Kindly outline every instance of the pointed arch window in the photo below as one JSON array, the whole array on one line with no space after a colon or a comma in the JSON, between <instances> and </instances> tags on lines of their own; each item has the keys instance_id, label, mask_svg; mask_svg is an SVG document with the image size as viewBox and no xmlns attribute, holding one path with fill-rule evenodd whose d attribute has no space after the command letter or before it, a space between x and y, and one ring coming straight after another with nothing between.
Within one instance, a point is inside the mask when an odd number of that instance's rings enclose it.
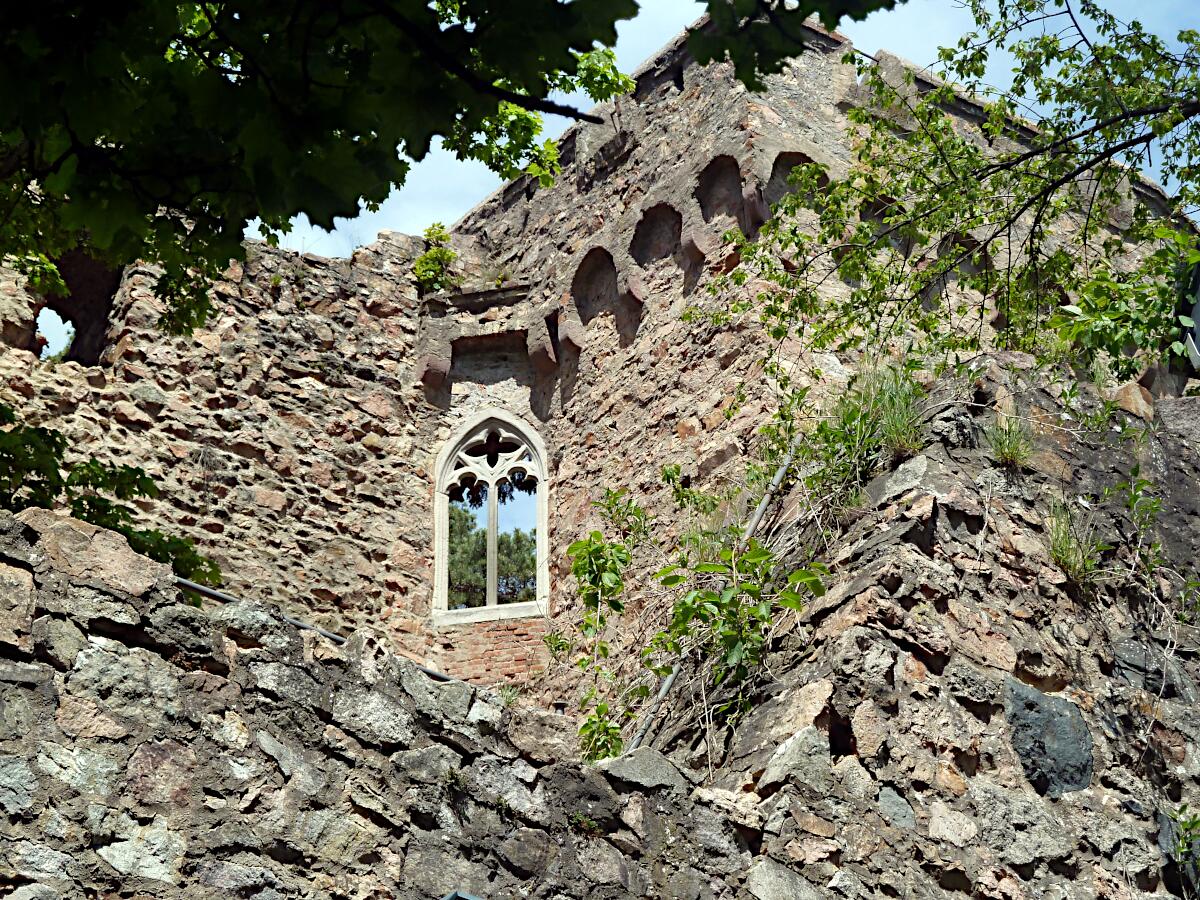
<instances>
[{"instance_id":1,"label":"pointed arch window","mask_svg":"<svg viewBox=\"0 0 1200 900\"><path fill-rule=\"evenodd\" d=\"M450 624L544 614L548 592L546 450L531 427L505 411L494 410L479 414L463 425L441 450L437 466L438 483L435 498L435 567L434 624Z\"/></svg>"}]
</instances>

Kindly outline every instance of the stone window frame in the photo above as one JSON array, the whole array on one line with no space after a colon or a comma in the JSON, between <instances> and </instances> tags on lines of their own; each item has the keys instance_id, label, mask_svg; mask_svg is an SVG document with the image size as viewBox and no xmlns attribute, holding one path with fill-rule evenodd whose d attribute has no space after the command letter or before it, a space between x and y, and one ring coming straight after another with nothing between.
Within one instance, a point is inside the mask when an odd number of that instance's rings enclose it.
<instances>
[{"instance_id":1,"label":"stone window frame","mask_svg":"<svg viewBox=\"0 0 1200 900\"><path fill-rule=\"evenodd\" d=\"M549 484L546 448L535 428L519 417L501 408L489 408L476 413L456 427L439 452L435 466L434 517L434 593L432 609L432 625L439 627L547 615L549 607L549 538L548 534ZM463 609L448 609L449 507L449 490L462 475L461 458L470 444L487 435L491 430L520 443L529 453L530 459L524 467L528 474L538 478L536 509L536 590L535 600Z\"/></svg>"}]
</instances>

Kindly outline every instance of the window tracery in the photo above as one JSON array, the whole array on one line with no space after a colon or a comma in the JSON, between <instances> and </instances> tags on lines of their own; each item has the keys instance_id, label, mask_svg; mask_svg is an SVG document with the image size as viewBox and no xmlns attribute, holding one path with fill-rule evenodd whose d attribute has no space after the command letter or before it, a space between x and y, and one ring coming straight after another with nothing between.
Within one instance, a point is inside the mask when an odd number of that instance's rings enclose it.
<instances>
[{"instance_id":1,"label":"window tracery","mask_svg":"<svg viewBox=\"0 0 1200 900\"><path fill-rule=\"evenodd\" d=\"M537 434L515 418L498 410L479 415L458 431L459 436L446 444L439 459L435 514L435 625L541 614L547 593L545 453Z\"/></svg>"}]
</instances>

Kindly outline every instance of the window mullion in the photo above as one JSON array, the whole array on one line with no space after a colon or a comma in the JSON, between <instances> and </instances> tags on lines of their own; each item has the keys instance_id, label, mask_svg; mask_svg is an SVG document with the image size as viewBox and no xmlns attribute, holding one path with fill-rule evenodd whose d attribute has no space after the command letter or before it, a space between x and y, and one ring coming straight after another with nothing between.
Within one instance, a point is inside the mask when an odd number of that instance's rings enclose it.
<instances>
[{"instance_id":1,"label":"window mullion","mask_svg":"<svg viewBox=\"0 0 1200 900\"><path fill-rule=\"evenodd\" d=\"M493 481L489 483L488 494L486 584L486 605L491 606L497 605L498 589L498 511L497 482Z\"/></svg>"}]
</instances>

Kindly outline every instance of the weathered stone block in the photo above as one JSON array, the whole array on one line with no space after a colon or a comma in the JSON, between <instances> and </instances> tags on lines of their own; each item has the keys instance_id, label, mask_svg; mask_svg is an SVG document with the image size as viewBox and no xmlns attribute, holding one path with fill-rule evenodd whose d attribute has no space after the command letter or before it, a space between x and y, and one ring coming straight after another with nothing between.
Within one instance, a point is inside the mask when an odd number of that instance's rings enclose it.
<instances>
[{"instance_id":1,"label":"weathered stone block","mask_svg":"<svg viewBox=\"0 0 1200 900\"><path fill-rule=\"evenodd\" d=\"M60 668L70 668L74 663L76 657L87 644L86 638L81 630L71 621L47 616L41 616L33 622L32 628L35 651L40 657L48 659Z\"/></svg>"},{"instance_id":2,"label":"weathered stone block","mask_svg":"<svg viewBox=\"0 0 1200 900\"><path fill-rule=\"evenodd\" d=\"M643 746L621 756L601 762L598 767L613 780L645 789L666 788L684 793L690 786L676 767L660 752L652 748Z\"/></svg>"},{"instance_id":3,"label":"weathered stone block","mask_svg":"<svg viewBox=\"0 0 1200 900\"><path fill-rule=\"evenodd\" d=\"M569 727L565 715L528 708L517 708L508 720L507 737L517 749L528 758L545 763L574 760L579 758L578 738Z\"/></svg>"},{"instance_id":4,"label":"weathered stone block","mask_svg":"<svg viewBox=\"0 0 1200 900\"><path fill-rule=\"evenodd\" d=\"M785 898L792 900L821 900L821 895L811 883L785 866L771 859L758 860L749 871L746 882L746 888L752 896L760 900L781 900Z\"/></svg>"},{"instance_id":5,"label":"weathered stone block","mask_svg":"<svg viewBox=\"0 0 1200 900\"><path fill-rule=\"evenodd\" d=\"M38 787L38 780L26 760L19 756L0 756L0 806L6 813L13 815L25 812L32 805L32 798Z\"/></svg>"},{"instance_id":6,"label":"weathered stone block","mask_svg":"<svg viewBox=\"0 0 1200 900\"><path fill-rule=\"evenodd\" d=\"M16 843L13 847L13 860L16 871L27 878L60 881L69 879L72 860L68 854L55 850L43 842L24 840Z\"/></svg>"},{"instance_id":7,"label":"weathered stone block","mask_svg":"<svg viewBox=\"0 0 1200 900\"><path fill-rule=\"evenodd\" d=\"M87 798L107 798L113 793L121 767L119 763L103 753L84 747L68 747L49 742L40 742L35 766L44 774L66 784Z\"/></svg>"},{"instance_id":8,"label":"weathered stone block","mask_svg":"<svg viewBox=\"0 0 1200 900\"><path fill-rule=\"evenodd\" d=\"M462 757L446 746L439 744L433 744L428 747L399 751L390 757L392 763L403 776L414 781L427 784L438 784L448 777L448 773L460 770L462 766Z\"/></svg>"},{"instance_id":9,"label":"weathered stone block","mask_svg":"<svg viewBox=\"0 0 1200 900\"><path fill-rule=\"evenodd\" d=\"M541 874L549 867L557 855L557 851L545 832L527 828L519 828L499 846L497 853L520 874L531 876Z\"/></svg>"},{"instance_id":10,"label":"weathered stone block","mask_svg":"<svg viewBox=\"0 0 1200 900\"><path fill-rule=\"evenodd\" d=\"M251 662L248 668L253 675L258 689L269 692L285 699L297 702L320 702L321 692L319 685L301 668L283 663L271 662Z\"/></svg>"},{"instance_id":11,"label":"weathered stone block","mask_svg":"<svg viewBox=\"0 0 1200 900\"><path fill-rule=\"evenodd\" d=\"M409 710L393 697L355 685L347 685L336 690L333 696L332 709L333 719L352 733L372 743L411 745L416 736L414 720Z\"/></svg>"},{"instance_id":12,"label":"weathered stone block","mask_svg":"<svg viewBox=\"0 0 1200 900\"><path fill-rule=\"evenodd\" d=\"M451 369L451 358L448 352L437 352L429 351L418 358L415 370L416 380L431 388L438 388L448 380Z\"/></svg>"},{"instance_id":13,"label":"weathered stone block","mask_svg":"<svg viewBox=\"0 0 1200 900\"><path fill-rule=\"evenodd\" d=\"M929 837L935 840L944 840L961 849L970 846L979 831L971 817L950 808L939 799L931 805L929 823Z\"/></svg>"},{"instance_id":14,"label":"weathered stone block","mask_svg":"<svg viewBox=\"0 0 1200 900\"><path fill-rule=\"evenodd\" d=\"M122 839L97 849L96 853L117 871L125 875L170 883L178 883L180 879L180 866L186 845L182 836L168 828L165 823L156 820L147 825L134 825L126 829Z\"/></svg>"},{"instance_id":15,"label":"weathered stone block","mask_svg":"<svg viewBox=\"0 0 1200 900\"><path fill-rule=\"evenodd\" d=\"M547 327L544 322L538 322L527 334L527 352L532 368L543 375L553 372L558 364L553 345Z\"/></svg>"},{"instance_id":16,"label":"weathered stone block","mask_svg":"<svg viewBox=\"0 0 1200 900\"><path fill-rule=\"evenodd\" d=\"M39 536L39 546L57 570L82 584L98 584L110 590L136 598L144 596L155 583L168 583L171 578L169 567L132 552L124 536L42 509L32 507L17 514L16 519L33 529Z\"/></svg>"},{"instance_id":17,"label":"weathered stone block","mask_svg":"<svg viewBox=\"0 0 1200 900\"><path fill-rule=\"evenodd\" d=\"M829 739L825 733L810 725L802 729L778 747L759 780L757 790L761 794L790 781L798 786L805 787L817 795L826 794L832 785L832 774Z\"/></svg>"},{"instance_id":18,"label":"weathered stone block","mask_svg":"<svg viewBox=\"0 0 1200 900\"><path fill-rule=\"evenodd\" d=\"M55 718L57 725L67 735L79 738L103 738L115 740L125 737L129 734L128 729L110 715L95 701L85 696L66 694L61 696Z\"/></svg>"},{"instance_id":19,"label":"weathered stone block","mask_svg":"<svg viewBox=\"0 0 1200 900\"><path fill-rule=\"evenodd\" d=\"M26 570L0 563L0 644L6 644L28 650L31 644L34 586L32 573Z\"/></svg>"},{"instance_id":20,"label":"weathered stone block","mask_svg":"<svg viewBox=\"0 0 1200 900\"><path fill-rule=\"evenodd\" d=\"M1005 711L1011 730L1011 739L1027 778L1039 794L1053 798L1085 788L1090 784L1093 769L1092 738L1079 708L1069 700L1045 694L1010 677L1005 682Z\"/></svg>"},{"instance_id":21,"label":"weathered stone block","mask_svg":"<svg viewBox=\"0 0 1200 900\"><path fill-rule=\"evenodd\" d=\"M898 793L891 787L886 785L880 788L877 801L880 812L886 821L894 827L907 830L915 827L915 817L911 805Z\"/></svg>"},{"instance_id":22,"label":"weathered stone block","mask_svg":"<svg viewBox=\"0 0 1200 900\"><path fill-rule=\"evenodd\" d=\"M131 796L142 805L164 805L184 807L190 804L199 771L197 757L191 750L172 740L141 744L131 757L126 768L126 786Z\"/></svg>"}]
</instances>

